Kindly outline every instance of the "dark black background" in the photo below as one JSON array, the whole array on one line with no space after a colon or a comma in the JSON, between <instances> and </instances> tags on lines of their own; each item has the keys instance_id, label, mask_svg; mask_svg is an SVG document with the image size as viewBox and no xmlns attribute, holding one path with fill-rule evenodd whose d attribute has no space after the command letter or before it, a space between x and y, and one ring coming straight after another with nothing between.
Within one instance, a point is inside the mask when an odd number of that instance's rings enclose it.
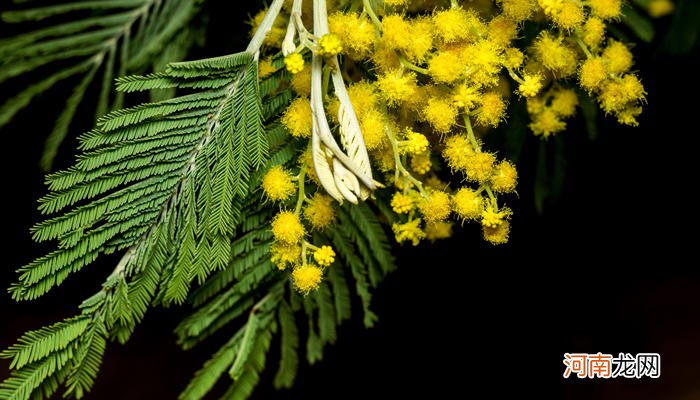
<instances>
[{"instance_id":1,"label":"dark black background","mask_svg":"<svg viewBox=\"0 0 700 400\"><path fill-rule=\"evenodd\" d=\"M638 71L649 93L640 128L620 127L610 120L601 121L599 139L588 141L581 120L572 121L566 135L568 175L562 198L539 215L534 211L532 186L537 140L528 140L520 166L523 177L518 199L510 199L516 211L511 244L495 249L484 244L474 225L458 231L453 239L430 246L405 247L397 251L399 269L375 292L374 309L381 318L375 328L365 331L357 317L340 329L338 343L326 349L324 361L314 366L302 366L295 389L276 393L270 386L273 363L253 398L265 399L392 398L415 396L430 398L466 398L485 391L490 397L531 396L573 399L687 399L700 398L700 283L695 255L697 216L694 196L688 193L697 186L696 146L699 82L697 54L675 56L662 53L662 40L636 47ZM126 346L109 345L102 373L90 397L96 399L174 399L193 373L224 338L185 353L175 345L172 330L185 311L173 309L152 311ZM23 112L12 125L2 130L3 211L3 244L0 286L6 287L14 278L13 270L45 251L30 239L28 227L39 219L35 200L44 193L37 164L42 142L62 94L51 92L40 98L31 112ZM74 313L79 301L95 291L114 264L113 258L94 264L37 302L17 304L0 292L0 347L9 346L24 330L36 328ZM563 352L659 352L662 357L662 377L658 380L568 381L561 378ZM208 49L198 51L192 57L224 54L245 47L241 18L257 8L257 4L240 4L238 11L221 4L212 5ZM88 115L76 124L75 130L89 129ZM6 376L8 361L0 361L0 380Z\"/></svg>"}]
</instances>

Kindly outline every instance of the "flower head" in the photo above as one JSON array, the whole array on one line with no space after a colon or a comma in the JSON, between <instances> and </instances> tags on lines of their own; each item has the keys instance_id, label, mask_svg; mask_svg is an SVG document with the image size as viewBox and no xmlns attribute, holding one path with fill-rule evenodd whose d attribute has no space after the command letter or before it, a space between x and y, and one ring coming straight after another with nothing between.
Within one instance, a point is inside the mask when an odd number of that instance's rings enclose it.
<instances>
[{"instance_id":1,"label":"flower head","mask_svg":"<svg viewBox=\"0 0 700 400\"><path fill-rule=\"evenodd\" d=\"M334 56L342 52L343 48L343 44L339 36L333 33L327 33L320 38L318 42L319 50L320 54L327 57Z\"/></svg>"},{"instance_id":2,"label":"flower head","mask_svg":"<svg viewBox=\"0 0 700 400\"><path fill-rule=\"evenodd\" d=\"M309 292L318 288L322 280L323 271L318 267L310 264L296 267L292 272L292 281L295 288L304 295L308 294Z\"/></svg>"},{"instance_id":3,"label":"flower head","mask_svg":"<svg viewBox=\"0 0 700 400\"><path fill-rule=\"evenodd\" d=\"M402 243L406 241L410 241L416 247L424 237L425 239L425 232L420 228L421 220L419 219L414 219L403 224L398 224L396 223L392 225L392 229L395 235L397 243Z\"/></svg>"},{"instance_id":4,"label":"flower head","mask_svg":"<svg viewBox=\"0 0 700 400\"><path fill-rule=\"evenodd\" d=\"M291 174L281 166L278 165L271 168L263 177L261 186L267 197L274 201L283 201L288 199L295 191L295 187L293 183Z\"/></svg>"},{"instance_id":5,"label":"flower head","mask_svg":"<svg viewBox=\"0 0 700 400\"><path fill-rule=\"evenodd\" d=\"M333 199L326 195L321 194L317 192L309 201L303 212L304 218L310 223L312 228L319 230L322 230L331 224L335 218L335 211L332 205Z\"/></svg>"},{"instance_id":6,"label":"flower head","mask_svg":"<svg viewBox=\"0 0 700 400\"><path fill-rule=\"evenodd\" d=\"M301 72L304 68L305 62L303 56L299 53L294 52L290 54L285 57L284 62L286 68L290 73L295 74Z\"/></svg>"},{"instance_id":7,"label":"flower head","mask_svg":"<svg viewBox=\"0 0 700 400\"><path fill-rule=\"evenodd\" d=\"M335 258L335 253L331 246L324 245L319 248L314 252L313 256L315 261L321 266L325 267L329 266L334 262Z\"/></svg>"},{"instance_id":8,"label":"flower head","mask_svg":"<svg viewBox=\"0 0 700 400\"><path fill-rule=\"evenodd\" d=\"M280 242L290 245L298 243L301 240L305 233L304 228L298 216L289 211L282 211L275 216L272 222L272 232L275 239Z\"/></svg>"}]
</instances>

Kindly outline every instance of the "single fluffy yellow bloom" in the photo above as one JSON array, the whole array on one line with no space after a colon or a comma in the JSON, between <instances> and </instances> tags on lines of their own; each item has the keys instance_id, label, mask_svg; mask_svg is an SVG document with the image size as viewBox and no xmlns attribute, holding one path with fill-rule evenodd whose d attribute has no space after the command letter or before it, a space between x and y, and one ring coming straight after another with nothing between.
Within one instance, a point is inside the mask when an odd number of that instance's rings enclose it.
<instances>
[{"instance_id":1,"label":"single fluffy yellow bloom","mask_svg":"<svg viewBox=\"0 0 700 400\"><path fill-rule=\"evenodd\" d=\"M309 201L303 212L304 217L310 224L313 229L322 230L331 224L335 218L335 211L332 204L333 201L331 197L321 194L317 192Z\"/></svg>"},{"instance_id":2,"label":"single fluffy yellow bloom","mask_svg":"<svg viewBox=\"0 0 700 400\"><path fill-rule=\"evenodd\" d=\"M594 17L590 17L583 26L582 33L582 39L584 43L592 49L596 49L599 48L605 36L605 24L600 18Z\"/></svg>"},{"instance_id":3,"label":"single fluffy yellow bloom","mask_svg":"<svg viewBox=\"0 0 700 400\"><path fill-rule=\"evenodd\" d=\"M454 171L465 171L467 167L469 157L474 154L474 150L467 137L463 135L453 135L446 140L443 152L443 156L446 160L450 168Z\"/></svg>"},{"instance_id":4,"label":"single fluffy yellow bloom","mask_svg":"<svg viewBox=\"0 0 700 400\"><path fill-rule=\"evenodd\" d=\"M331 265L335 260L335 253L331 246L323 245L315 251L313 255L314 259L320 266L327 267Z\"/></svg>"},{"instance_id":5,"label":"single fluffy yellow bloom","mask_svg":"<svg viewBox=\"0 0 700 400\"><path fill-rule=\"evenodd\" d=\"M292 272L292 281L295 288L304 295L308 294L309 292L318 288L322 280L323 271L318 266L310 265L303 265L295 268Z\"/></svg>"},{"instance_id":6,"label":"single fluffy yellow bloom","mask_svg":"<svg viewBox=\"0 0 700 400\"><path fill-rule=\"evenodd\" d=\"M281 119L282 124L286 127L288 132L295 137L310 137L312 129L312 112L309 100L301 97L293 100L288 107Z\"/></svg>"},{"instance_id":7,"label":"single fluffy yellow bloom","mask_svg":"<svg viewBox=\"0 0 700 400\"><path fill-rule=\"evenodd\" d=\"M426 223L433 223L445 220L449 215L451 211L449 195L442 191L433 191L429 193L427 198L423 198L419 204L419 209Z\"/></svg>"},{"instance_id":8,"label":"single fluffy yellow bloom","mask_svg":"<svg viewBox=\"0 0 700 400\"><path fill-rule=\"evenodd\" d=\"M505 244L509 241L510 225L508 221L504 221L495 227L482 226L483 239L494 245L500 245Z\"/></svg>"},{"instance_id":9,"label":"single fluffy yellow bloom","mask_svg":"<svg viewBox=\"0 0 700 400\"><path fill-rule=\"evenodd\" d=\"M271 260L280 270L284 270L289 266L294 266L299 263L301 252L301 247L297 244L288 244L279 242L275 242L270 246Z\"/></svg>"},{"instance_id":10,"label":"single fluffy yellow bloom","mask_svg":"<svg viewBox=\"0 0 700 400\"><path fill-rule=\"evenodd\" d=\"M587 3L591 10L592 14L603 19L611 19L619 17L621 13L622 0L587 0Z\"/></svg>"},{"instance_id":11,"label":"single fluffy yellow bloom","mask_svg":"<svg viewBox=\"0 0 700 400\"><path fill-rule=\"evenodd\" d=\"M498 93L492 92L487 92L482 95L481 100L481 106L477 115L476 116L476 121L478 125L496 127L504 119L505 115L506 105L502 98Z\"/></svg>"},{"instance_id":12,"label":"single fluffy yellow bloom","mask_svg":"<svg viewBox=\"0 0 700 400\"><path fill-rule=\"evenodd\" d=\"M290 84L295 93L302 97L310 97L311 79L311 70L309 65L305 65L303 69L299 72L291 76Z\"/></svg>"},{"instance_id":13,"label":"single fluffy yellow bloom","mask_svg":"<svg viewBox=\"0 0 700 400\"><path fill-rule=\"evenodd\" d=\"M282 211L273 218L272 225L272 232L275 239L286 244L294 244L299 242L305 234L304 228L298 216L289 211Z\"/></svg>"},{"instance_id":14,"label":"single fluffy yellow bloom","mask_svg":"<svg viewBox=\"0 0 700 400\"><path fill-rule=\"evenodd\" d=\"M431 97L423 110L423 114L425 119L436 132L445 134L449 132L456 122L457 111L453 104L448 99L433 97Z\"/></svg>"},{"instance_id":15,"label":"single fluffy yellow bloom","mask_svg":"<svg viewBox=\"0 0 700 400\"><path fill-rule=\"evenodd\" d=\"M499 0L504 15L505 15L512 19L515 22L521 22L529 18L533 12L535 8L535 0Z\"/></svg>"},{"instance_id":16,"label":"single fluffy yellow bloom","mask_svg":"<svg viewBox=\"0 0 700 400\"><path fill-rule=\"evenodd\" d=\"M286 68L290 73L295 74L301 72L304 68L305 62L303 57L300 53L292 53L285 57L284 62Z\"/></svg>"},{"instance_id":17,"label":"single fluffy yellow bloom","mask_svg":"<svg viewBox=\"0 0 700 400\"><path fill-rule=\"evenodd\" d=\"M579 72L579 80L581 87L588 91L589 93L598 89L602 83L608 76L606 64L602 58L598 57L592 57L585 60L581 65Z\"/></svg>"},{"instance_id":18,"label":"single fluffy yellow bloom","mask_svg":"<svg viewBox=\"0 0 700 400\"><path fill-rule=\"evenodd\" d=\"M521 95L525 97L533 97L538 94L542 87L541 77L538 75L527 75L527 74L523 76L523 82L519 86L518 90Z\"/></svg>"},{"instance_id":19,"label":"single fluffy yellow bloom","mask_svg":"<svg viewBox=\"0 0 700 400\"><path fill-rule=\"evenodd\" d=\"M263 177L261 186L267 197L274 201L283 201L288 199L295 191L295 187L293 183L291 174L279 165L271 167Z\"/></svg>"},{"instance_id":20,"label":"single fluffy yellow bloom","mask_svg":"<svg viewBox=\"0 0 700 400\"><path fill-rule=\"evenodd\" d=\"M576 111L576 107L578 106L578 98L576 92L570 89L559 89L553 93L550 105L551 110L561 117L570 117L574 115Z\"/></svg>"},{"instance_id":21,"label":"single fluffy yellow bloom","mask_svg":"<svg viewBox=\"0 0 700 400\"><path fill-rule=\"evenodd\" d=\"M409 101L414 97L415 97L418 91L415 74L408 72L403 72L400 70L392 70L378 77L377 84L383 97L389 106L396 106Z\"/></svg>"},{"instance_id":22,"label":"single fluffy yellow bloom","mask_svg":"<svg viewBox=\"0 0 700 400\"><path fill-rule=\"evenodd\" d=\"M495 228L509 219L512 213L510 209L505 207L498 210L494 205L490 204L481 212L481 222L482 226L490 228Z\"/></svg>"},{"instance_id":23,"label":"single fluffy yellow bloom","mask_svg":"<svg viewBox=\"0 0 700 400\"><path fill-rule=\"evenodd\" d=\"M343 49L343 44L339 36L335 34L331 33L327 33L320 38L318 42L319 51L321 55L329 57L334 56L341 53Z\"/></svg>"},{"instance_id":24,"label":"single fluffy yellow bloom","mask_svg":"<svg viewBox=\"0 0 700 400\"><path fill-rule=\"evenodd\" d=\"M407 214L412 211L414 206L414 202L412 196L400 192L396 192L393 197L390 204L394 212L398 214Z\"/></svg>"},{"instance_id":25,"label":"single fluffy yellow bloom","mask_svg":"<svg viewBox=\"0 0 700 400\"><path fill-rule=\"evenodd\" d=\"M467 187L460 188L453 196L452 201L453 209L458 216L465 221L470 220L474 220L479 219L484 208L482 196L475 191Z\"/></svg>"},{"instance_id":26,"label":"single fluffy yellow bloom","mask_svg":"<svg viewBox=\"0 0 700 400\"><path fill-rule=\"evenodd\" d=\"M412 155L410 162L411 169L415 172L420 175L425 174L431 170L432 166L432 163L429 150L424 152Z\"/></svg>"},{"instance_id":27,"label":"single fluffy yellow bloom","mask_svg":"<svg viewBox=\"0 0 700 400\"><path fill-rule=\"evenodd\" d=\"M533 116L533 120L529 125L530 128L536 136L541 136L546 138L553 134L563 131L566 127L566 123L553 111L549 108L546 108L539 113Z\"/></svg>"},{"instance_id":28,"label":"single fluffy yellow bloom","mask_svg":"<svg viewBox=\"0 0 700 400\"><path fill-rule=\"evenodd\" d=\"M632 67L633 61L633 55L627 46L618 41L610 40L602 55L607 63L608 71L612 74L618 74L626 72Z\"/></svg>"},{"instance_id":29,"label":"single fluffy yellow bloom","mask_svg":"<svg viewBox=\"0 0 700 400\"><path fill-rule=\"evenodd\" d=\"M419 244L421 240L425 238L425 232L420 228L421 219L414 219L403 224L398 224L396 223L392 225L392 229L395 235L396 241L399 243L410 241L415 247Z\"/></svg>"},{"instance_id":30,"label":"single fluffy yellow bloom","mask_svg":"<svg viewBox=\"0 0 700 400\"><path fill-rule=\"evenodd\" d=\"M452 236L452 228L453 224L450 222L441 221L433 223L426 224L425 231L426 238L432 242L434 242L437 240L446 239Z\"/></svg>"},{"instance_id":31,"label":"single fluffy yellow bloom","mask_svg":"<svg viewBox=\"0 0 700 400\"><path fill-rule=\"evenodd\" d=\"M505 160L498 163L495 167L492 175L490 179L492 190L499 193L509 193L514 192L517 185L518 174L514 165L508 161Z\"/></svg>"},{"instance_id":32,"label":"single fluffy yellow bloom","mask_svg":"<svg viewBox=\"0 0 700 400\"><path fill-rule=\"evenodd\" d=\"M496 158L494 154L486 152L475 152L466 157L466 168L465 172L467 180L481 184L486 183L492 175L493 171L493 167L496 161Z\"/></svg>"},{"instance_id":33,"label":"single fluffy yellow bloom","mask_svg":"<svg viewBox=\"0 0 700 400\"><path fill-rule=\"evenodd\" d=\"M428 72L435 82L440 83L451 84L458 80L463 74L465 72L466 66L465 60L456 53L448 51L439 52L429 60L428 67Z\"/></svg>"}]
</instances>

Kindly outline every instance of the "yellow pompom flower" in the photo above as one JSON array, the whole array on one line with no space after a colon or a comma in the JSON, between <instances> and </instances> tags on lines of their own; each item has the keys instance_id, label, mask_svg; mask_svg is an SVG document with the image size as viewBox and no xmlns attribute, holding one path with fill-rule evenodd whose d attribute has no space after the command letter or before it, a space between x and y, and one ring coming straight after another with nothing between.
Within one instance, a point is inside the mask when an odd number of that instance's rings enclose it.
<instances>
[{"instance_id":1,"label":"yellow pompom flower","mask_svg":"<svg viewBox=\"0 0 700 400\"><path fill-rule=\"evenodd\" d=\"M407 4L408 4L409 0L384 0L384 3L387 5L395 7L398 6L403 6Z\"/></svg>"},{"instance_id":2,"label":"yellow pompom flower","mask_svg":"<svg viewBox=\"0 0 700 400\"><path fill-rule=\"evenodd\" d=\"M564 4L564 0L538 0L538 4L542 9L543 12L547 15L554 15L561 11Z\"/></svg>"},{"instance_id":3,"label":"yellow pompom flower","mask_svg":"<svg viewBox=\"0 0 700 400\"><path fill-rule=\"evenodd\" d=\"M467 167L469 157L474 154L474 150L467 137L463 135L453 135L446 140L443 152L443 156L446 160L450 168L454 171L465 171Z\"/></svg>"},{"instance_id":4,"label":"yellow pompom flower","mask_svg":"<svg viewBox=\"0 0 700 400\"><path fill-rule=\"evenodd\" d=\"M331 33L327 33L320 38L318 42L318 49L320 54L327 57L334 56L342 52L343 48L343 44L341 40L338 35Z\"/></svg>"},{"instance_id":5,"label":"yellow pompom flower","mask_svg":"<svg viewBox=\"0 0 700 400\"><path fill-rule=\"evenodd\" d=\"M309 292L318 288L322 280L323 271L318 266L308 264L310 265L303 265L295 268L292 272L292 281L295 288L304 295L308 294Z\"/></svg>"},{"instance_id":6,"label":"yellow pompom flower","mask_svg":"<svg viewBox=\"0 0 700 400\"><path fill-rule=\"evenodd\" d=\"M581 36L584 43L588 46L593 49L597 49L601 44L605 36L605 24L600 18L594 17L590 17L583 26L582 32Z\"/></svg>"},{"instance_id":7,"label":"yellow pompom flower","mask_svg":"<svg viewBox=\"0 0 700 400\"><path fill-rule=\"evenodd\" d=\"M367 81L360 81L352 84L348 87L347 91L354 109L359 113L371 108L375 108L378 103L379 97L374 85Z\"/></svg>"},{"instance_id":8,"label":"yellow pompom flower","mask_svg":"<svg viewBox=\"0 0 700 400\"><path fill-rule=\"evenodd\" d=\"M492 92L487 92L482 95L481 100L481 106L477 115L476 116L476 121L478 125L496 127L503 120L505 115L506 105L502 98L498 93Z\"/></svg>"},{"instance_id":9,"label":"yellow pompom flower","mask_svg":"<svg viewBox=\"0 0 700 400\"><path fill-rule=\"evenodd\" d=\"M575 115L577 104L578 106L578 98L576 92L570 89L560 89L553 93L550 107L553 112L562 117L570 117Z\"/></svg>"},{"instance_id":10,"label":"yellow pompom flower","mask_svg":"<svg viewBox=\"0 0 700 400\"><path fill-rule=\"evenodd\" d=\"M436 132L445 134L449 132L456 122L457 110L452 103L448 99L435 97L431 97L423 110L423 115L426 121L434 128Z\"/></svg>"},{"instance_id":11,"label":"yellow pompom flower","mask_svg":"<svg viewBox=\"0 0 700 400\"><path fill-rule=\"evenodd\" d=\"M393 197L390 204L394 212L398 214L407 214L413 210L414 204L413 200L411 196L400 192L396 192Z\"/></svg>"},{"instance_id":12,"label":"yellow pompom flower","mask_svg":"<svg viewBox=\"0 0 700 400\"><path fill-rule=\"evenodd\" d=\"M426 151L418 154L415 154L411 157L410 164L412 170L421 175L425 174L431 170L432 166L432 162L430 156L430 151Z\"/></svg>"},{"instance_id":13,"label":"yellow pompom flower","mask_svg":"<svg viewBox=\"0 0 700 400\"><path fill-rule=\"evenodd\" d=\"M479 219L484 208L482 196L475 191L467 187L462 187L452 197L452 204L455 212L463 221Z\"/></svg>"},{"instance_id":14,"label":"yellow pompom flower","mask_svg":"<svg viewBox=\"0 0 700 400\"><path fill-rule=\"evenodd\" d=\"M335 211L332 204L333 201L331 197L321 194L317 192L308 202L308 203L304 209L303 214L304 218L308 221L313 229L322 230L331 224L335 218Z\"/></svg>"},{"instance_id":15,"label":"yellow pompom flower","mask_svg":"<svg viewBox=\"0 0 700 400\"><path fill-rule=\"evenodd\" d=\"M435 28L437 37L446 43L450 43L463 40L469 37L470 24L468 12L461 8L451 8L446 10L440 11L433 15L433 21Z\"/></svg>"},{"instance_id":16,"label":"yellow pompom flower","mask_svg":"<svg viewBox=\"0 0 700 400\"><path fill-rule=\"evenodd\" d=\"M431 58L428 64L428 72L435 82L448 84L452 84L460 78L465 71L466 65L463 58L454 52L446 51L441 51Z\"/></svg>"},{"instance_id":17,"label":"yellow pompom flower","mask_svg":"<svg viewBox=\"0 0 700 400\"><path fill-rule=\"evenodd\" d=\"M632 106L628 106L620 111L616 112L617 121L621 124L636 127L634 126L638 126L638 122L636 118L640 115L642 111L641 107Z\"/></svg>"},{"instance_id":18,"label":"yellow pompom flower","mask_svg":"<svg viewBox=\"0 0 700 400\"><path fill-rule=\"evenodd\" d=\"M272 225L272 232L274 237L277 241L289 244L294 244L299 242L305 234L305 230L298 216L289 211L282 211L273 218Z\"/></svg>"},{"instance_id":19,"label":"yellow pompom flower","mask_svg":"<svg viewBox=\"0 0 700 400\"><path fill-rule=\"evenodd\" d=\"M305 62L303 57L300 53L292 53L285 57L284 62L286 68L290 73L295 74L301 72L304 68Z\"/></svg>"},{"instance_id":20,"label":"yellow pompom flower","mask_svg":"<svg viewBox=\"0 0 700 400\"><path fill-rule=\"evenodd\" d=\"M488 26L489 38L496 44L503 47L508 46L516 37L518 33L518 24L504 15L497 15L489 21Z\"/></svg>"},{"instance_id":21,"label":"yellow pompom flower","mask_svg":"<svg viewBox=\"0 0 700 400\"><path fill-rule=\"evenodd\" d=\"M427 224L445 220L449 216L451 211L450 198L448 194L442 191L433 191L429 193L427 198L423 198L419 204L419 209Z\"/></svg>"},{"instance_id":22,"label":"yellow pompom flower","mask_svg":"<svg viewBox=\"0 0 700 400\"><path fill-rule=\"evenodd\" d=\"M551 17L555 23L564 30L571 31L580 26L584 20L584 11L582 6L573 2L564 2L562 5L560 10Z\"/></svg>"},{"instance_id":23,"label":"yellow pompom flower","mask_svg":"<svg viewBox=\"0 0 700 400\"><path fill-rule=\"evenodd\" d=\"M335 253L331 246L323 245L315 251L313 255L315 262L321 266L326 267L330 266L335 260Z\"/></svg>"},{"instance_id":24,"label":"yellow pompom flower","mask_svg":"<svg viewBox=\"0 0 700 400\"><path fill-rule=\"evenodd\" d=\"M577 62L575 53L563 43L562 38L556 38L547 32L543 32L535 41L533 47L535 55L544 67L556 73L562 77L565 77L575 72Z\"/></svg>"},{"instance_id":25,"label":"yellow pompom flower","mask_svg":"<svg viewBox=\"0 0 700 400\"><path fill-rule=\"evenodd\" d=\"M466 167L465 172L467 180L481 184L487 183L493 172L493 167L496 161L496 158L494 154L486 152L475 152L466 157Z\"/></svg>"},{"instance_id":26,"label":"yellow pompom flower","mask_svg":"<svg viewBox=\"0 0 700 400\"><path fill-rule=\"evenodd\" d=\"M592 14L603 19L609 19L616 18L620 16L621 12L622 0L587 0L587 5L590 7Z\"/></svg>"},{"instance_id":27,"label":"yellow pompom flower","mask_svg":"<svg viewBox=\"0 0 700 400\"><path fill-rule=\"evenodd\" d=\"M285 243L275 242L270 246L271 261L277 266L279 270L283 270L287 268L287 266L294 266L299 263L301 252L300 246L296 244L289 245Z\"/></svg>"},{"instance_id":28,"label":"yellow pompom flower","mask_svg":"<svg viewBox=\"0 0 700 400\"><path fill-rule=\"evenodd\" d=\"M601 108L607 113L612 113L621 111L632 103L639 101L643 101L646 93L640 81L635 75L627 74L622 79L616 80L608 80L602 87L598 98Z\"/></svg>"},{"instance_id":29,"label":"yellow pompom flower","mask_svg":"<svg viewBox=\"0 0 700 400\"><path fill-rule=\"evenodd\" d=\"M391 14L384 17L381 22L382 24L382 44L388 48L395 50L400 50L405 51L411 47L411 38L409 34L411 27L408 21L398 14Z\"/></svg>"},{"instance_id":30,"label":"yellow pompom flower","mask_svg":"<svg viewBox=\"0 0 700 400\"><path fill-rule=\"evenodd\" d=\"M536 136L541 136L546 138L553 134L563 131L566 127L566 123L560 119L560 118L551 108L546 108L539 113L533 116L533 120L529 125L530 128Z\"/></svg>"},{"instance_id":31,"label":"yellow pompom flower","mask_svg":"<svg viewBox=\"0 0 700 400\"><path fill-rule=\"evenodd\" d=\"M425 232L420 228L421 219L414 219L406 223L402 224L396 223L392 225L392 229L395 235L396 241L399 243L410 241L415 247L419 244L421 240L425 238Z\"/></svg>"},{"instance_id":32,"label":"yellow pompom flower","mask_svg":"<svg viewBox=\"0 0 700 400\"><path fill-rule=\"evenodd\" d=\"M501 71L504 60L503 49L492 41L488 40L481 40L466 47L463 52L462 56L466 62L468 72L467 77L470 82L479 86L492 86L498 83L499 72Z\"/></svg>"},{"instance_id":33,"label":"yellow pompom flower","mask_svg":"<svg viewBox=\"0 0 700 400\"><path fill-rule=\"evenodd\" d=\"M517 48L513 47L508 47L504 52L504 66L508 68L514 69L518 69L525 61L525 57L521 50Z\"/></svg>"},{"instance_id":34,"label":"yellow pompom flower","mask_svg":"<svg viewBox=\"0 0 700 400\"><path fill-rule=\"evenodd\" d=\"M525 97L533 97L538 94L542 87L541 77L538 75L527 75L527 74L523 76L523 82L519 84L518 90L521 95Z\"/></svg>"},{"instance_id":35,"label":"yellow pompom flower","mask_svg":"<svg viewBox=\"0 0 700 400\"><path fill-rule=\"evenodd\" d=\"M373 108L370 109L364 110L360 116L360 126L365 144L366 148L371 151L380 148L388 140L385 131L385 126L384 115L379 111Z\"/></svg>"},{"instance_id":36,"label":"yellow pompom flower","mask_svg":"<svg viewBox=\"0 0 700 400\"><path fill-rule=\"evenodd\" d=\"M426 238L432 242L434 242L437 240L446 239L452 236L452 228L453 224L450 222L441 221L436 223L426 224L425 231Z\"/></svg>"},{"instance_id":37,"label":"yellow pompom flower","mask_svg":"<svg viewBox=\"0 0 700 400\"><path fill-rule=\"evenodd\" d=\"M581 65L579 72L579 80L581 87L588 91L589 93L598 89L602 83L608 76L606 64L602 58L598 57L592 57L585 60Z\"/></svg>"},{"instance_id":38,"label":"yellow pompom flower","mask_svg":"<svg viewBox=\"0 0 700 400\"><path fill-rule=\"evenodd\" d=\"M418 89L415 74L411 73L403 72L400 70L392 70L378 77L377 84L382 95L389 106L396 106L409 101L417 95Z\"/></svg>"},{"instance_id":39,"label":"yellow pompom flower","mask_svg":"<svg viewBox=\"0 0 700 400\"><path fill-rule=\"evenodd\" d=\"M454 89L452 93L452 98L455 106L459 108L463 108L467 110L473 109L480 100L480 94L477 88L465 84L461 84Z\"/></svg>"},{"instance_id":40,"label":"yellow pompom flower","mask_svg":"<svg viewBox=\"0 0 700 400\"><path fill-rule=\"evenodd\" d=\"M401 65L399 57L397 53L393 48L388 46L383 42L379 42L375 47L374 51L371 55L372 62L379 72L387 72L401 68Z\"/></svg>"},{"instance_id":41,"label":"yellow pompom flower","mask_svg":"<svg viewBox=\"0 0 700 400\"><path fill-rule=\"evenodd\" d=\"M612 74L618 74L626 72L632 67L633 61L633 56L628 47L619 41L610 40L602 55L607 63L608 72Z\"/></svg>"},{"instance_id":42,"label":"yellow pompom flower","mask_svg":"<svg viewBox=\"0 0 700 400\"><path fill-rule=\"evenodd\" d=\"M509 239L510 228L510 224L508 221L504 221L495 227L482 226L483 239L494 245L499 245L506 244Z\"/></svg>"},{"instance_id":43,"label":"yellow pompom flower","mask_svg":"<svg viewBox=\"0 0 700 400\"><path fill-rule=\"evenodd\" d=\"M311 80L311 70L309 65L305 65L303 69L299 72L293 75L290 80L290 84L295 93L302 97L306 97L310 96Z\"/></svg>"},{"instance_id":44,"label":"yellow pompom flower","mask_svg":"<svg viewBox=\"0 0 700 400\"><path fill-rule=\"evenodd\" d=\"M482 226L490 228L497 228L501 224L507 221L510 217L512 213L510 209L506 208L497 209L493 204L488 204L481 214L481 222Z\"/></svg>"},{"instance_id":45,"label":"yellow pompom flower","mask_svg":"<svg viewBox=\"0 0 700 400\"><path fill-rule=\"evenodd\" d=\"M514 192L517 184L518 174L514 165L508 161L505 160L498 163L495 167L490 180L492 191L500 193L509 193Z\"/></svg>"},{"instance_id":46,"label":"yellow pompom flower","mask_svg":"<svg viewBox=\"0 0 700 400\"><path fill-rule=\"evenodd\" d=\"M277 71L277 68L272 65L272 62L270 58L267 58L259 62L259 68L258 75L259 73L259 78L264 78L269 76L276 71Z\"/></svg>"},{"instance_id":47,"label":"yellow pompom flower","mask_svg":"<svg viewBox=\"0 0 700 400\"><path fill-rule=\"evenodd\" d=\"M368 58L371 54L376 39L374 27L367 16L354 13L342 13L338 12L329 16L328 20L330 32L338 35L345 48L345 53L352 59L358 61Z\"/></svg>"},{"instance_id":48,"label":"yellow pompom flower","mask_svg":"<svg viewBox=\"0 0 700 400\"><path fill-rule=\"evenodd\" d=\"M499 0L504 15L505 15L512 19L515 22L521 22L529 18L533 12L535 7L535 0Z\"/></svg>"},{"instance_id":49,"label":"yellow pompom flower","mask_svg":"<svg viewBox=\"0 0 700 400\"><path fill-rule=\"evenodd\" d=\"M420 17L412 20L410 24L410 28L409 35L411 39L407 47L404 51L408 59L414 62L422 63L433 46L434 27L431 19L424 17Z\"/></svg>"},{"instance_id":50,"label":"yellow pompom flower","mask_svg":"<svg viewBox=\"0 0 700 400\"><path fill-rule=\"evenodd\" d=\"M286 127L288 132L295 137L310 137L312 129L312 112L309 100L305 98L296 98L289 105L281 119L282 124Z\"/></svg>"},{"instance_id":51,"label":"yellow pompom flower","mask_svg":"<svg viewBox=\"0 0 700 400\"><path fill-rule=\"evenodd\" d=\"M276 165L268 170L268 171L263 177L261 187L268 198L274 201L283 201L288 199L295 191L295 187L293 183L291 174L280 165Z\"/></svg>"},{"instance_id":52,"label":"yellow pompom flower","mask_svg":"<svg viewBox=\"0 0 700 400\"><path fill-rule=\"evenodd\" d=\"M403 149L410 154L416 154L423 153L427 151L429 146L429 142L427 138L423 134L416 132L409 128L406 133L406 137L404 142L402 144Z\"/></svg>"}]
</instances>

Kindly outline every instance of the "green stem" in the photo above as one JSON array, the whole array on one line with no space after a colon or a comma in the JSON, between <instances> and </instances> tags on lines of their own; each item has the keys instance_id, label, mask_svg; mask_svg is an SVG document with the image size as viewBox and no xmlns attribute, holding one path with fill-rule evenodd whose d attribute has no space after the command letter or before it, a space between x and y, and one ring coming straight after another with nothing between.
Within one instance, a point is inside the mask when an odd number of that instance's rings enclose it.
<instances>
[{"instance_id":1,"label":"green stem","mask_svg":"<svg viewBox=\"0 0 700 400\"><path fill-rule=\"evenodd\" d=\"M577 43L582 50L586 55L588 58L592 58L593 56L591 52L583 41L578 33L577 32L574 36Z\"/></svg>"},{"instance_id":2,"label":"green stem","mask_svg":"<svg viewBox=\"0 0 700 400\"><path fill-rule=\"evenodd\" d=\"M476 151L480 151L481 147L476 139L472 126L470 119L470 117L468 113L464 113L463 116L468 135L468 138L470 142Z\"/></svg>"},{"instance_id":3,"label":"green stem","mask_svg":"<svg viewBox=\"0 0 700 400\"><path fill-rule=\"evenodd\" d=\"M428 75L429 73L428 69L423 68L416 65L407 60L402 54L398 55L401 65L413 71L420 73L424 75Z\"/></svg>"},{"instance_id":4,"label":"green stem","mask_svg":"<svg viewBox=\"0 0 700 400\"><path fill-rule=\"evenodd\" d=\"M375 13L370 2L370 0L363 0L363 6L365 11L369 16L375 26L377 32L381 32L381 22Z\"/></svg>"},{"instance_id":5,"label":"green stem","mask_svg":"<svg viewBox=\"0 0 700 400\"><path fill-rule=\"evenodd\" d=\"M306 168L307 168L306 164L303 164L300 169L298 179L298 187L299 185L297 202L295 208L294 214L299 215L305 199L305 180Z\"/></svg>"},{"instance_id":6,"label":"green stem","mask_svg":"<svg viewBox=\"0 0 700 400\"><path fill-rule=\"evenodd\" d=\"M398 181L401 175L406 179L415 185L418 189L422 196L427 197L427 194L424 189L422 182L411 175L408 171L403 165L401 161L398 141L389 126L385 124L385 131L388 137L391 144L394 156L395 168L395 181Z\"/></svg>"}]
</instances>

